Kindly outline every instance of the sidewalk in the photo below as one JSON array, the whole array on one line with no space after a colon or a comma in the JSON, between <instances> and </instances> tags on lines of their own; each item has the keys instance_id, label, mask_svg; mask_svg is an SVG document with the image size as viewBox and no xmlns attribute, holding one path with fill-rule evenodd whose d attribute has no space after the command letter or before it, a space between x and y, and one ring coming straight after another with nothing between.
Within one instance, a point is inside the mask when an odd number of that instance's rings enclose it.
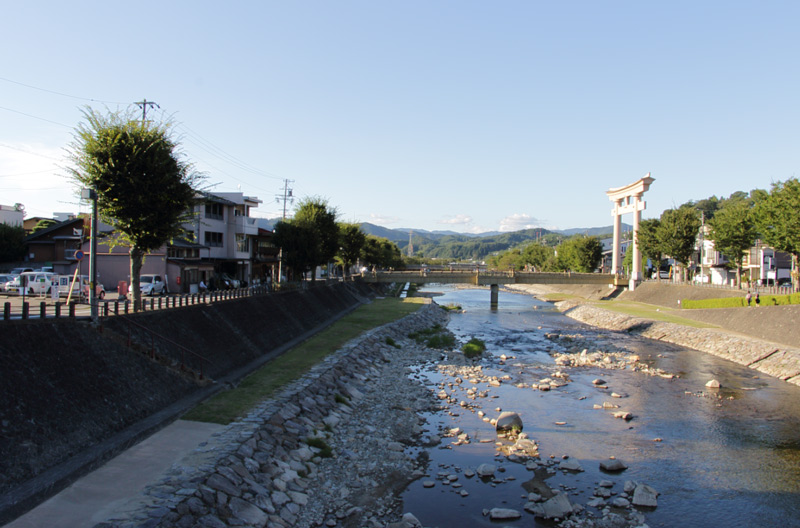
<instances>
[{"instance_id":1,"label":"sidewalk","mask_svg":"<svg viewBox=\"0 0 800 528\"><path fill-rule=\"evenodd\" d=\"M172 466L197 451L215 433L226 427L221 425L178 420L119 455L22 516L8 524L5 528L90 528L113 517L140 510L140 505L148 500L141 492L147 485L155 482Z\"/></svg>"}]
</instances>

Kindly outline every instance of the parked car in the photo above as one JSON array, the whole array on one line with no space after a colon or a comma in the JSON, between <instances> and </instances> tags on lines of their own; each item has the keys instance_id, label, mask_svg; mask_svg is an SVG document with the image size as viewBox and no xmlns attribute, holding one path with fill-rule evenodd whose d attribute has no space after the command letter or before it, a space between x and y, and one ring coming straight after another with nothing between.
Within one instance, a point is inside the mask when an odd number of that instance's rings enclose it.
<instances>
[{"instance_id":1,"label":"parked car","mask_svg":"<svg viewBox=\"0 0 800 528\"><path fill-rule=\"evenodd\" d=\"M54 275L55 274L46 272L35 272L31 271L22 273L17 277L14 280L8 288L9 292L14 292L19 295L23 295L23 290L26 295L39 295L50 294Z\"/></svg>"},{"instance_id":2,"label":"parked car","mask_svg":"<svg viewBox=\"0 0 800 528\"><path fill-rule=\"evenodd\" d=\"M793 285L792 280L791 278L786 277L778 279L777 284L778 287L790 287Z\"/></svg>"},{"instance_id":3,"label":"parked car","mask_svg":"<svg viewBox=\"0 0 800 528\"><path fill-rule=\"evenodd\" d=\"M12 282L15 277L14 275L8 274L0 274L0 292L6 292L7 283Z\"/></svg>"},{"instance_id":4,"label":"parked car","mask_svg":"<svg viewBox=\"0 0 800 528\"><path fill-rule=\"evenodd\" d=\"M82 299L86 298L89 290L90 282L88 275L79 275L75 280L75 284L72 284L74 275L60 275L55 280L58 286L59 296L69 297L70 293L70 287L72 292L72 296ZM97 297L102 300L105 296L105 291L104 287L101 283L97 283L95 288Z\"/></svg>"},{"instance_id":5,"label":"parked car","mask_svg":"<svg viewBox=\"0 0 800 528\"><path fill-rule=\"evenodd\" d=\"M140 290L143 295L153 295L166 293L166 283L160 275L148 274L140 276Z\"/></svg>"},{"instance_id":6,"label":"parked car","mask_svg":"<svg viewBox=\"0 0 800 528\"><path fill-rule=\"evenodd\" d=\"M30 272L34 271L33 268L27 267L20 267L12 269L9 273L9 274L16 276L17 276L25 272Z\"/></svg>"}]
</instances>

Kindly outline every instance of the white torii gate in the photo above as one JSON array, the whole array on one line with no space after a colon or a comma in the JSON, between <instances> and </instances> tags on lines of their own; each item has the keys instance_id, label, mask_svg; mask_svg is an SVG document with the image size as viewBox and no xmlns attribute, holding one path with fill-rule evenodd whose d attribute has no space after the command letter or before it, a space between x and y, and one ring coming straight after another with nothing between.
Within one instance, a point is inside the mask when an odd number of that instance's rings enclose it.
<instances>
[{"instance_id":1,"label":"white torii gate","mask_svg":"<svg viewBox=\"0 0 800 528\"><path fill-rule=\"evenodd\" d=\"M613 228L612 273L617 274L621 273L620 252L620 240L621 218L623 214L634 213L633 226L633 238L632 242L633 260L629 286L630 290L634 290L636 283L642 281L641 270L641 256L638 246L637 238L639 226L641 219L641 211L646 208L646 204L642 199L643 194L647 191L654 180L648 172L645 177L633 183L623 187L610 189L606 192L610 200L614 202L614 208L611 213L614 218Z\"/></svg>"}]
</instances>

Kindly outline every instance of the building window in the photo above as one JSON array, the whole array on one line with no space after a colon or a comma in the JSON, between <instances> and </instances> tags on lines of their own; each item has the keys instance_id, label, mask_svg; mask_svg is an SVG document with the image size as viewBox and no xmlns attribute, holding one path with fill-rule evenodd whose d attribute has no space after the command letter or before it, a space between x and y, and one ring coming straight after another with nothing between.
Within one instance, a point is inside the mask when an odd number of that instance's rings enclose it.
<instances>
[{"instance_id":1,"label":"building window","mask_svg":"<svg viewBox=\"0 0 800 528\"><path fill-rule=\"evenodd\" d=\"M219 247L223 247L223 233L216 232L206 231L204 237L206 246Z\"/></svg>"},{"instance_id":2,"label":"building window","mask_svg":"<svg viewBox=\"0 0 800 528\"><path fill-rule=\"evenodd\" d=\"M249 252L249 240L246 235L242 234L237 234L236 237L237 252Z\"/></svg>"},{"instance_id":3,"label":"building window","mask_svg":"<svg viewBox=\"0 0 800 528\"><path fill-rule=\"evenodd\" d=\"M219 203L207 203L205 206L205 217L213 219L222 220L224 219L223 214L223 205Z\"/></svg>"}]
</instances>

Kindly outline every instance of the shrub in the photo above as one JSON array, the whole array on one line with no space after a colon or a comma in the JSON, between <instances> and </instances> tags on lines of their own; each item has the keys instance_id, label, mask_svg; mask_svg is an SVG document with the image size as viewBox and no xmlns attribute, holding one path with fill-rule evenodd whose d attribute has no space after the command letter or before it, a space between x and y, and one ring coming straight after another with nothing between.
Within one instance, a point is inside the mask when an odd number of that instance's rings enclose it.
<instances>
[{"instance_id":1,"label":"shrub","mask_svg":"<svg viewBox=\"0 0 800 528\"><path fill-rule=\"evenodd\" d=\"M486 349L485 342L477 338L473 338L463 345L461 349L465 356L469 358L480 356Z\"/></svg>"},{"instance_id":2,"label":"shrub","mask_svg":"<svg viewBox=\"0 0 800 528\"><path fill-rule=\"evenodd\" d=\"M311 447L315 448L320 449L319 456L323 458L329 458L333 455L331 447L322 439L318 437L310 437L305 439L305 443Z\"/></svg>"},{"instance_id":3,"label":"shrub","mask_svg":"<svg viewBox=\"0 0 800 528\"><path fill-rule=\"evenodd\" d=\"M399 349L400 347L394 340L394 339L389 336L388 335L385 339L385 343L388 345Z\"/></svg>"},{"instance_id":4,"label":"shrub","mask_svg":"<svg viewBox=\"0 0 800 528\"><path fill-rule=\"evenodd\" d=\"M426 344L429 348L435 348L439 349L448 348L452 348L455 344L455 337L451 334L441 333L432 336L427 339Z\"/></svg>"},{"instance_id":5,"label":"shrub","mask_svg":"<svg viewBox=\"0 0 800 528\"><path fill-rule=\"evenodd\" d=\"M451 303L443 306L441 307L447 311L461 311L462 307L457 304Z\"/></svg>"}]
</instances>

